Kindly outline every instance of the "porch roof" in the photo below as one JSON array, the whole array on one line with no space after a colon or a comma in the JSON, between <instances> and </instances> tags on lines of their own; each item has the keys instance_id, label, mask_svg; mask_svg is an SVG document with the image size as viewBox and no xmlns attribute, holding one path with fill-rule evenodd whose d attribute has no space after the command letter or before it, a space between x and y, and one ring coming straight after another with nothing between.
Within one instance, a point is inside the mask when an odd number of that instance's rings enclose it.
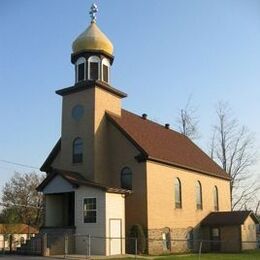
<instances>
[{"instance_id":1,"label":"porch roof","mask_svg":"<svg viewBox=\"0 0 260 260\"><path fill-rule=\"evenodd\" d=\"M52 181L54 177L58 175L65 179L67 181L74 187L76 188L82 185L85 186L89 186L103 190L106 192L111 193L129 194L132 191L128 190L114 187L110 187L102 184L91 181L82 176L80 173L58 169L53 169L51 173L47 175L47 176L43 181L36 189L38 191L43 191L44 188Z\"/></svg>"},{"instance_id":2,"label":"porch roof","mask_svg":"<svg viewBox=\"0 0 260 260\"><path fill-rule=\"evenodd\" d=\"M201 222L201 226L227 226L238 225L242 225L249 216L253 219L253 221L257 224L259 223L256 217L252 211L226 211L224 212L212 212L204 218Z\"/></svg>"}]
</instances>

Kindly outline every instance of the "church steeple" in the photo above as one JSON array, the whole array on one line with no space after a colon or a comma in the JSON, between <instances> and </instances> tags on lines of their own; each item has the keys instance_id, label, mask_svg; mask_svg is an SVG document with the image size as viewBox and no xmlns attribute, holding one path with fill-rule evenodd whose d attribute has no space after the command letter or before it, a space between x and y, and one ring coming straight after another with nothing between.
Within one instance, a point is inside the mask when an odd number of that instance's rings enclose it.
<instances>
[{"instance_id":1,"label":"church steeple","mask_svg":"<svg viewBox=\"0 0 260 260\"><path fill-rule=\"evenodd\" d=\"M107 173L110 167L108 158L107 147L109 141L108 137L109 127L106 120L108 112L121 117L121 101L127 94L113 87L110 83L110 67L113 61L113 46L109 39L103 34L96 24L96 15L97 7L93 5L90 12L91 18L91 22L88 28L73 41L71 60L75 65L76 83L71 86L56 91L57 94L62 96L62 117L61 138L60 147L61 145L60 159L61 165L56 168L77 172L89 179L101 183L109 183L109 176Z\"/></svg>"},{"instance_id":2,"label":"church steeple","mask_svg":"<svg viewBox=\"0 0 260 260\"><path fill-rule=\"evenodd\" d=\"M97 6L93 4L89 13L91 17L91 22L87 29L76 38L72 45L72 51L71 60L75 67L75 83L88 80L99 80L110 84L110 67L113 62L113 44L108 38L99 28L96 23L96 12L98 11Z\"/></svg>"}]
</instances>

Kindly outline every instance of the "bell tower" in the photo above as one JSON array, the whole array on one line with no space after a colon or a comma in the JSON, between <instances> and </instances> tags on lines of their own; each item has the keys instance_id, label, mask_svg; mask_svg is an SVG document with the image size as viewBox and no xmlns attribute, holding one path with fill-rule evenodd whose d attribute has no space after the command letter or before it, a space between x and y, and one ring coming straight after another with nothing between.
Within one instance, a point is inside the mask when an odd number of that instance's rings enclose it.
<instances>
[{"instance_id":1,"label":"bell tower","mask_svg":"<svg viewBox=\"0 0 260 260\"><path fill-rule=\"evenodd\" d=\"M98 10L96 5L92 4L90 12L91 22L87 29L77 37L73 43L72 48L73 52L71 56L71 61L75 66L75 84L88 80L99 80L109 84L111 80L110 69L112 65L113 61L113 45L106 35L100 30L96 23L96 14Z\"/></svg>"},{"instance_id":2,"label":"bell tower","mask_svg":"<svg viewBox=\"0 0 260 260\"><path fill-rule=\"evenodd\" d=\"M97 25L96 20L97 6L93 4L90 11L91 21L89 26L75 40L72 45L71 61L75 68L75 85L56 91L57 94L62 96L62 115L61 138L61 150L59 158L58 168L78 172L88 179L100 183L109 184L109 159L107 126L106 113L109 112L121 116L121 99L127 96L125 93L111 86L111 76L110 69L114 60L113 53L113 45L106 35L101 31Z\"/></svg>"}]
</instances>

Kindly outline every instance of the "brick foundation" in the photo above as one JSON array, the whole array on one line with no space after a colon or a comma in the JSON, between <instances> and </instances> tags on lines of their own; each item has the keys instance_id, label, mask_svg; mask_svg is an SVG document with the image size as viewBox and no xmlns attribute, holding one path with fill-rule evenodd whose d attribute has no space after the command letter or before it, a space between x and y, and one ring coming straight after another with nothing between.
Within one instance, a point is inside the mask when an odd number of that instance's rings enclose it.
<instances>
[{"instance_id":1,"label":"brick foundation","mask_svg":"<svg viewBox=\"0 0 260 260\"><path fill-rule=\"evenodd\" d=\"M189 228L172 228L152 229L148 230L148 253L152 255L156 255L172 253L186 252L190 252L193 248L193 242L188 240L189 238L188 234L191 230L190 226ZM168 235L163 235L163 234L167 234Z\"/></svg>"}]
</instances>

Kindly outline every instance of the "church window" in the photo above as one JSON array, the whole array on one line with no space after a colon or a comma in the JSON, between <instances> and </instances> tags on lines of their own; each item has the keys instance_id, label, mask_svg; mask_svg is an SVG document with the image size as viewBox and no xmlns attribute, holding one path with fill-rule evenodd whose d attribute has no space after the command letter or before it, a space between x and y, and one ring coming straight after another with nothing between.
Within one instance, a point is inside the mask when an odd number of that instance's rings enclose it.
<instances>
[{"instance_id":1,"label":"church window","mask_svg":"<svg viewBox=\"0 0 260 260\"><path fill-rule=\"evenodd\" d=\"M87 67L89 67L89 71L88 78L90 80L96 80L100 79L99 73L100 63L100 59L96 56L91 56L88 61L89 66Z\"/></svg>"},{"instance_id":2,"label":"church window","mask_svg":"<svg viewBox=\"0 0 260 260\"><path fill-rule=\"evenodd\" d=\"M103 81L108 82L108 67L107 66L103 64Z\"/></svg>"},{"instance_id":3,"label":"church window","mask_svg":"<svg viewBox=\"0 0 260 260\"><path fill-rule=\"evenodd\" d=\"M96 223L97 213L97 207L96 198L84 198L83 205L83 215L84 223Z\"/></svg>"},{"instance_id":4,"label":"church window","mask_svg":"<svg viewBox=\"0 0 260 260\"><path fill-rule=\"evenodd\" d=\"M86 79L86 59L83 57L81 57L77 60L76 65L76 83L82 81Z\"/></svg>"},{"instance_id":5,"label":"church window","mask_svg":"<svg viewBox=\"0 0 260 260\"><path fill-rule=\"evenodd\" d=\"M109 80L110 74L109 76L110 64L109 62L105 57L102 61L102 80L108 83L109 83L109 82L110 78Z\"/></svg>"},{"instance_id":6,"label":"church window","mask_svg":"<svg viewBox=\"0 0 260 260\"><path fill-rule=\"evenodd\" d=\"M202 190L201 183L198 181L197 180L196 187L196 208L200 210L203 209L202 198Z\"/></svg>"},{"instance_id":7,"label":"church window","mask_svg":"<svg viewBox=\"0 0 260 260\"><path fill-rule=\"evenodd\" d=\"M176 177L175 182L175 208L182 208L182 200L181 187L181 183L178 177L177 179Z\"/></svg>"},{"instance_id":8,"label":"church window","mask_svg":"<svg viewBox=\"0 0 260 260\"><path fill-rule=\"evenodd\" d=\"M218 190L217 186L214 186L213 193L214 206L214 210L217 211L219 210L219 201L218 194Z\"/></svg>"},{"instance_id":9,"label":"church window","mask_svg":"<svg viewBox=\"0 0 260 260\"><path fill-rule=\"evenodd\" d=\"M81 138L79 137L78 137L74 139L73 144L73 163L81 163L83 160L83 142Z\"/></svg>"},{"instance_id":10,"label":"church window","mask_svg":"<svg viewBox=\"0 0 260 260\"><path fill-rule=\"evenodd\" d=\"M121 172L121 188L131 190L132 188L132 172L130 168L128 167L124 167Z\"/></svg>"}]
</instances>

